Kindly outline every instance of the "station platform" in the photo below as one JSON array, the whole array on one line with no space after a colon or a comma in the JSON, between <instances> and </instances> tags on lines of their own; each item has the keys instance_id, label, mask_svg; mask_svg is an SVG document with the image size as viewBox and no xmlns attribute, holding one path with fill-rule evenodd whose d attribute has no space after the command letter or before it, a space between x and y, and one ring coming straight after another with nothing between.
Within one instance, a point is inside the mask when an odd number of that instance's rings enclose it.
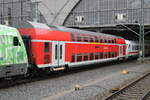
<instances>
[{"instance_id":1,"label":"station platform","mask_svg":"<svg viewBox=\"0 0 150 100\"><path fill-rule=\"evenodd\" d=\"M41 100L72 100L73 97L73 100L89 100L89 98L91 98L90 100L99 100L99 98L103 98L104 98L110 94L114 91L119 89L125 85L129 83L133 80L141 76L150 71L150 67L148 61L147 63L137 64L139 62L136 62L135 67L133 64L133 67L125 67L124 65L124 69L121 70L113 73L111 74L110 72L107 76L101 77L98 78L100 79L93 79L93 81L85 84L81 84L77 85L76 86L73 90L73 88L69 91L66 92L66 91L61 94L61 96L59 96L57 95L44 98ZM148 59L150 58L145 58ZM100 99L102 100L104 99Z\"/></svg>"}]
</instances>

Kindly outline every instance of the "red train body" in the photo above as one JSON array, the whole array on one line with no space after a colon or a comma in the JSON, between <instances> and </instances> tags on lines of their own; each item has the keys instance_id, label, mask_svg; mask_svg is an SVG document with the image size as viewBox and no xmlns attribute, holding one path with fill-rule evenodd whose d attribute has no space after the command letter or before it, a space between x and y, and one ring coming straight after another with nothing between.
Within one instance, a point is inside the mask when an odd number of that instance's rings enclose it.
<instances>
[{"instance_id":1,"label":"red train body","mask_svg":"<svg viewBox=\"0 0 150 100\"><path fill-rule=\"evenodd\" d=\"M126 44L124 39L120 37L118 37L111 35L107 35L105 34L86 31L77 30L73 29L56 26L54 27L48 26L45 24L29 22L27 22L21 24L18 29L22 36L26 36L30 37L30 44L28 48L30 48L28 51L29 55L30 63L35 65L39 68L60 68L68 66L68 67L72 67L82 65L97 63L115 60L126 57Z\"/></svg>"}]
</instances>

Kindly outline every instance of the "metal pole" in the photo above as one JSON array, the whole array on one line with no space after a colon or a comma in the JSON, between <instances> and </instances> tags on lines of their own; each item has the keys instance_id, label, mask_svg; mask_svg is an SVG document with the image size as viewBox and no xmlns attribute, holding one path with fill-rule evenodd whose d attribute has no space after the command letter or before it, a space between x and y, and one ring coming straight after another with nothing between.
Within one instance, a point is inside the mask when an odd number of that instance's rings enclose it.
<instances>
[{"instance_id":1,"label":"metal pole","mask_svg":"<svg viewBox=\"0 0 150 100\"><path fill-rule=\"evenodd\" d=\"M3 16L1 12L0 17L1 23L0 24L3 24Z\"/></svg>"},{"instance_id":2,"label":"metal pole","mask_svg":"<svg viewBox=\"0 0 150 100\"><path fill-rule=\"evenodd\" d=\"M2 2L3 7L1 8L3 9L2 12L3 17L2 20L3 23L1 24L4 24L5 17L4 19L5 14L3 13L5 13L4 10L4 0Z\"/></svg>"},{"instance_id":3,"label":"metal pole","mask_svg":"<svg viewBox=\"0 0 150 100\"><path fill-rule=\"evenodd\" d=\"M21 2L21 22L23 19L23 1L21 0L20 4Z\"/></svg>"},{"instance_id":4,"label":"metal pole","mask_svg":"<svg viewBox=\"0 0 150 100\"><path fill-rule=\"evenodd\" d=\"M141 11L140 24L140 28L139 41L139 47L140 45L139 49L141 53L142 51L142 55L141 54L140 52L140 56L139 55L141 62L144 60L145 55L144 50L145 52L144 47L144 17L143 19L144 11L144 0L141 0ZM141 59L141 55L142 57Z\"/></svg>"}]
</instances>

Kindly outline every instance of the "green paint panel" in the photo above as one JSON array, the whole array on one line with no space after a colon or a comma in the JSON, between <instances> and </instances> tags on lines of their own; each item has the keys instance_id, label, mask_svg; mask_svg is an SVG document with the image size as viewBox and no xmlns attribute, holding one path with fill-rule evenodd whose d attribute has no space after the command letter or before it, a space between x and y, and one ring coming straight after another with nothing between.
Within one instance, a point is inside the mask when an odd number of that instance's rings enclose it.
<instances>
[{"instance_id":1,"label":"green paint panel","mask_svg":"<svg viewBox=\"0 0 150 100\"><path fill-rule=\"evenodd\" d=\"M23 42L23 41L18 31L17 30L17 29L10 27L2 25L0 25L0 66L5 65L15 64L28 63L27 56ZM15 46L14 43L14 38L17 38L19 42L19 44Z\"/></svg>"}]
</instances>

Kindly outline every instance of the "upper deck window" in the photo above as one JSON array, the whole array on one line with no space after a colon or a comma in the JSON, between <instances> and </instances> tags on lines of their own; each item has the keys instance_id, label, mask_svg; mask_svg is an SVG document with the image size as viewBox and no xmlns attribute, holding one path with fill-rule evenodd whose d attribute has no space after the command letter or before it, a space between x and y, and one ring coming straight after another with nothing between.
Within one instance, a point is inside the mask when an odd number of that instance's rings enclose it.
<instances>
[{"instance_id":1,"label":"upper deck window","mask_svg":"<svg viewBox=\"0 0 150 100\"><path fill-rule=\"evenodd\" d=\"M98 37L99 36L95 36L95 42L99 42Z\"/></svg>"},{"instance_id":2,"label":"upper deck window","mask_svg":"<svg viewBox=\"0 0 150 100\"><path fill-rule=\"evenodd\" d=\"M103 43L103 39L104 38L100 37L100 43Z\"/></svg>"},{"instance_id":3,"label":"upper deck window","mask_svg":"<svg viewBox=\"0 0 150 100\"><path fill-rule=\"evenodd\" d=\"M112 43L115 43L114 39L112 39Z\"/></svg>"},{"instance_id":4,"label":"upper deck window","mask_svg":"<svg viewBox=\"0 0 150 100\"><path fill-rule=\"evenodd\" d=\"M90 36L90 42L94 42L93 36Z\"/></svg>"},{"instance_id":5,"label":"upper deck window","mask_svg":"<svg viewBox=\"0 0 150 100\"><path fill-rule=\"evenodd\" d=\"M108 38L108 43L112 43L110 38L109 40Z\"/></svg>"},{"instance_id":6,"label":"upper deck window","mask_svg":"<svg viewBox=\"0 0 150 100\"><path fill-rule=\"evenodd\" d=\"M116 39L114 39L114 43L117 43Z\"/></svg>"},{"instance_id":7,"label":"upper deck window","mask_svg":"<svg viewBox=\"0 0 150 100\"><path fill-rule=\"evenodd\" d=\"M88 42L88 37L86 36L83 37L84 41L84 42Z\"/></svg>"},{"instance_id":8,"label":"upper deck window","mask_svg":"<svg viewBox=\"0 0 150 100\"><path fill-rule=\"evenodd\" d=\"M77 41L80 42L82 41L82 37L79 35L77 35Z\"/></svg>"},{"instance_id":9,"label":"upper deck window","mask_svg":"<svg viewBox=\"0 0 150 100\"><path fill-rule=\"evenodd\" d=\"M107 43L107 38L104 38L104 43Z\"/></svg>"}]
</instances>

